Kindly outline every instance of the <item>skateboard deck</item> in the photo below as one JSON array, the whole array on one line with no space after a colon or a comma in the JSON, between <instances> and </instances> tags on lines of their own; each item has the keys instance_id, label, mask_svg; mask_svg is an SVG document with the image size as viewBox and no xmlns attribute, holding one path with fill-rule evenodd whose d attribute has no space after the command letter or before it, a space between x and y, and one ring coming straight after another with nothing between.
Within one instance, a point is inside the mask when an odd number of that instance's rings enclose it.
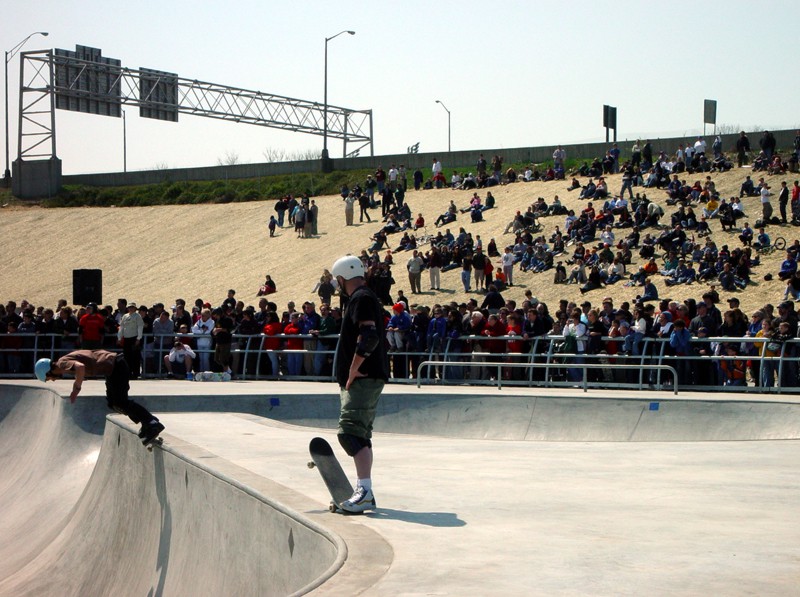
<instances>
[{"instance_id":1,"label":"skateboard deck","mask_svg":"<svg viewBox=\"0 0 800 597\"><path fill-rule=\"evenodd\" d=\"M331 512L342 511L340 504L352 496L354 490L335 455L329 443L321 437L314 437L309 444L309 450L312 461L308 463L309 468L317 468L330 493L332 501L329 507Z\"/></svg>"}]
</instances>

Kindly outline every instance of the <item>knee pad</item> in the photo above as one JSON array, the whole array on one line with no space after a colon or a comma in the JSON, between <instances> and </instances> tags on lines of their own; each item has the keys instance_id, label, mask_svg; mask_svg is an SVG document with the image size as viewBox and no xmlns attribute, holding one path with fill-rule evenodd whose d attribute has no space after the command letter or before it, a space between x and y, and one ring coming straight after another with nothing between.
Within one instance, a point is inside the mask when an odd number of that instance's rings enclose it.
<instances>
[{"instance_id":1,"label":"knee pad","mask_svg":"<svg viewBox=\"0 0 800 597\"><path fill-rule=\"evenodd\" d=\"M348 434L338 434L337 438L342 447L349 456L353 457L365 447L372 447L371 440Z\"/></svg>"}]
</instances>

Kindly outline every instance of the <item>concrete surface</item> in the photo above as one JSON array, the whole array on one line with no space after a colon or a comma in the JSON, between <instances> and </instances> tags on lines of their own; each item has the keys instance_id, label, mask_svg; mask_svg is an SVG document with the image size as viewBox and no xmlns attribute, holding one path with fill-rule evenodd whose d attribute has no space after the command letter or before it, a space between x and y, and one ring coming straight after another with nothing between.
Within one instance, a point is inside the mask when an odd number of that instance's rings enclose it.
<instances>
[{"instance_id":1,"label":"concrete surface","mask_svg":"<svg viewBox=\"0 0 800 597\"><path fill-rule=\"evenodd\" d=\"M388 387L376 426L374 482L379 511L359 518L327 513L328 495L317 472L306 468L308 439L319 433L335 444L336 389L328 384L133 382L133 394L159 413L166 426L165 449L149 454L138 445L127 418L110 416L94 475L88 473L99 446L105 406L102 383L89 381L76 406L58 401L38 383L0 385L0 464L13 474L0 480L0 595L146 594L151 595L261 595L313 590L315 594L424 595L506 594L517 595L791 595L800 584L798 397L682 395L591 392L574 398L568 391ZM47 387L67 394L70 385L59 381ZM61 506L41 521L38 514L57 504ZM339 454L348 473L354 467Z\"/></svg>"}]
</instances>

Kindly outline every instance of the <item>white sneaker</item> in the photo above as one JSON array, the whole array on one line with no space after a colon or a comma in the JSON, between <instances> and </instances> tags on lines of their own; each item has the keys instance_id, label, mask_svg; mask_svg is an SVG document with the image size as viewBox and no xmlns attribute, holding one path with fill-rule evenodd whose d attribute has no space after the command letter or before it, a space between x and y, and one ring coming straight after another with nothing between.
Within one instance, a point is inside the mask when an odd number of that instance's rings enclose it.
<instances>
[{"instance_id":1,"label":"white sneaker","mask_svg":"<svg viewBox=\"0 0 800 597\"><path fill-rule=\"evenodd\" d=\"M355 490L352 496L341 504L340 507L347 512L358 513L368 510L372 510L376 509L376 502L372 491L359 486Z\"/></svg>"}]
</instances>

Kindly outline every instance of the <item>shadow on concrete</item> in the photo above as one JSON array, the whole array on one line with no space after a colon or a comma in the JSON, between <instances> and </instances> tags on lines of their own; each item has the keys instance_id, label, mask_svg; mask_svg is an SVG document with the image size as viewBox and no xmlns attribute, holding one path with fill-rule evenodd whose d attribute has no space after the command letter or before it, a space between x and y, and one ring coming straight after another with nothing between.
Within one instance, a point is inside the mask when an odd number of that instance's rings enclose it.
<instances>
[{"instance_id":1,"label":"shadow on concrete","mask_svg":"<svg viewBox=\"0 0 800 597\"><path fill-rule=\"evenodd\" d=\"M376 519L381 519L394 520L433 527L447 528L448 527L464 527L467 523L463 520L459 519L455 513L441 512L418 512L390 509L381 507L377 511L365 513L365 516Z\"/></svg>"}]
</instances>

